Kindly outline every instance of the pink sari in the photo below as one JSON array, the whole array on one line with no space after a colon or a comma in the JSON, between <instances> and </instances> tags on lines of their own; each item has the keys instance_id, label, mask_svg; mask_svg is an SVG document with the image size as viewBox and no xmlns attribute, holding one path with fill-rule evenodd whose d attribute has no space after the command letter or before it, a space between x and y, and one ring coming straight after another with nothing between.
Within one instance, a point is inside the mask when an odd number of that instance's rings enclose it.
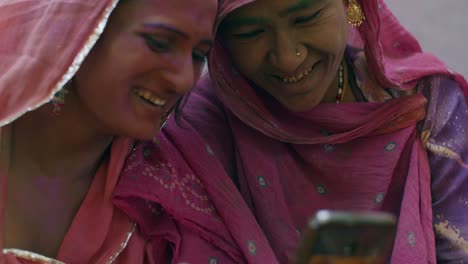
<instances>
[{"instance_id":1,"label":"pink sari","mask_svg":"<svg viewBox=\"0 0 468 264\"><path fill-rule=\"evenodd\" d=\"M399 219L391 263L436 264L436 251L447 260L454 259L456 244L451 248L444 242L436 242L432 209L457 204L458 193L441 186L454 182L461 186L468 181L466 138L463 125L468 119L466 100L468 86L463 77L451 71L433 55L423 53L415 39L401 26L381 0L365 0L360 2L368 19L358 30L350 29L350 51L346 58L356 72L357 83L368 102L333 104L322 104L305 113L295 114L288 112L274 101L262 96L234 69L221 43L217 41L210 57L210 73L191 94L179 124L171 119L160 137L160 144L143 143L129 159L116 192L115 203L142 227L142 235L149 240L166 241L166 261L200 263L291 263L309 217L321 208L356 210L386 211L394 213ZM458 143L450 151L442 147L441 131L452 130ZM222 19L231 11L251 1L222 1L220 9ZM453 168L447 173L436 175L438 165ZM468 258L468 252L461 246L459 260ZM401 95L415 87L421 92L406 96ZM437 111L437 106L443 106L446 116ZM457 181L447 181L453 175ZM432 196L437 197L433 205Z\"/></svg>"},{"instance_id":2,"label":"pink sari","mask_svg":"<svg viewBox=\"0 0 468 264\"><path fill-rule=\"evenodd\" d=\"M111 200L116 183L117 184L124 161L130 151L133 141L129 139L122 139L115 140L111 151L110 158L102 163L96 174L86 197L75 216L58 252L58 256L54 259L19 249L4 249L3 253L6 260L5 264L49 263L143 263L145 242L141 237L135 224L124 214L113 206Z\"/></svg>"},{"instance_id":3,"label":"pink sari","mask_svg":"<svg viewBox=\"0 0 468 264\"><path fill-rule=\"evenodd\" d=\"M108 157L104 159L80 208L64 239L56 260L19 249L3 249L2 244L3 237L4 203L7 189L6 181L8 148L4 148L8 142L7 137L10 123L22 115L39 107L50 101L56 91L62 88L76 72L82 62L101 34L111 13L117 4L118 0L64 0L32 1L2 0L0 6L0 98L0 137L2 161L0 175L0 263L76 263L142 263L144 256L144 243L134 222L112 205L111 198L125 160L133 145L133 141L126 138L115 139Z\"/></svg>"}]
</instances>

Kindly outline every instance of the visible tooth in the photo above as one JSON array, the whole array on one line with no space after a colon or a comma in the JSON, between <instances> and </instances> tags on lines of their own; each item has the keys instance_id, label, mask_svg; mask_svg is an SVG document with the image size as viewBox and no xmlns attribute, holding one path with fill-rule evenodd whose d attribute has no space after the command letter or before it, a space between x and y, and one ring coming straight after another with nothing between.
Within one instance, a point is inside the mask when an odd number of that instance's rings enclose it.
<instances>
[{"instance_id":1,"label":"visible tooth","mask_svg":"<svg viewBox=\"0 0 468 264\"><path fill-rule=\"evenodd\" d=\"M298 82L304 78L305 76L309 75L312 71L313 67L311 66L303 72L295 76L288 78L285 77L280 80L284 83L293 83Z\"/></svg>"},{"instance_id":2,"label":"visible tooth","mask_svg":"<svg viewBox=\"0 0 468 264\"><path fill-rule=\"evenodd\" d=\"M154 103L156 104L160 104L162 102L158 99L153 97L150 97L149 100Z\"/></svg>"},{"instance_id":3,"label":"visible tooth","mask_svg":"<svg viewBox=\"0 0 468 264\"><path fill-rule=\"evenodd\" d=\"M134 90L134 93L139 96L143 98L153 104L158 106L162 106L167 103L166 102L166 101L159 98L153 95L151 92L142 90Z\"/></svg>"},{"instance_id":4,"label":"visible tooth","mask_svg":"<svg viewBox=\"0 0 468 264\"><path fill-rule=\"evenodd\" d=\"M163 105L165 102L161 100L156 99L152 101L153 103L159 105Z\"/></svg>"}]
</instances>

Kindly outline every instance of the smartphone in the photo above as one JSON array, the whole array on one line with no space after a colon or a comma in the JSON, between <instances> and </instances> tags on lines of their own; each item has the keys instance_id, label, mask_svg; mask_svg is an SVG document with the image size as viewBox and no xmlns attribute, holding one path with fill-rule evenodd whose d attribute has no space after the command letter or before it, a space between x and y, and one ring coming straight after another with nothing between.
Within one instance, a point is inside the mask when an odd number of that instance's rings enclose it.
<instances>
[{"instance_id":1,"label":"smartphone","mask_svg":"<svg viewBox=\"0 0 468 264\"><path fill-rule=\"evenodd\" d=\"M358 264L379 264L386 263L389 259L392 250L396 232L396 217L390 214L381 212L354 212L321 210L317 212L314 218L309 221L307 230L304 233L304 237L299 249L296 264Z\"/></svg>"}]
</instances>

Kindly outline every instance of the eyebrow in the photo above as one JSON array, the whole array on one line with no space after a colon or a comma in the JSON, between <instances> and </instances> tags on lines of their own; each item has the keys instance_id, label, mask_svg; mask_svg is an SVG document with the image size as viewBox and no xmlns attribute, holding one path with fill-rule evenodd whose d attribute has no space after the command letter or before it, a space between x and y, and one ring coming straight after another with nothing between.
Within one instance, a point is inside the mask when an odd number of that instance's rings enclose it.
<instances>
[{"instance_id":1,"label":"eyebrow","mask_svg":"<svg viewBox=\"0 0 468 264\"><path fill-rule=\"evenodd\" d=\"M158 29L164 29L174 33L186 39L188 39L190 38L188 34L172 26L162 23L145 23L144 26L145 28Z\"/></svg>"},{"instance_id":2,"label":"eyebrow","mask_svg":"<svg viewBox=\"0 0 468 264\"><path fill-rule=\"evenodd\" d=\"M144 26L145 28L158 29L164 29L174 33L185 39L190 39L190 36L186 33L172 26L162 23L145 23ZM207 45L211 47L213 44L213 40L211 39L204 39L200 41L200 44L205 45Z\"/></svg>"}]
</instances>

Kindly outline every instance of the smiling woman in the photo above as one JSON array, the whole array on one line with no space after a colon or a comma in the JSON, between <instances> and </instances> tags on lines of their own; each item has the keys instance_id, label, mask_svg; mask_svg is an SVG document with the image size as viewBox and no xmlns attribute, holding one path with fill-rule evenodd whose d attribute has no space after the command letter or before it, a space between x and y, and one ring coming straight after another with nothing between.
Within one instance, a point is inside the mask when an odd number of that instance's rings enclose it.
<instances>
[{"instance_id":1,"label":"smiling woman","mask_svg":"<svg viewBox=\"0 0 468 264\"><path fill-rule=\"evenodd\" d=\"M234 10L222 23L220 30L230 56L240 72L261 89L265 89L268 93L290 110L295 111L302 111L307 110L316 105L321 101L332 102L336 100L336 89L329 89L330 85L337 88L339 79L336 73L340 67L347 40L348 26L344 5L339 1L307 1L303 0L290 5L282 1L256 1L246 8Z\"/></svg>"},{"instance_id":2,"label":"smiling woman","mask_svg":"<svg viewBox=\"0 0 468 264\"><path fill-rule=\"evenodd\" d=\"M154 203L180 218L220 250L199 250L198 264L214 255L222 263L291 263L310 217L320 209L389 212L399 218L393 250L388 262L393 264L408 263L416 264L468 262L468 230L467 226L468 174L468 108L467 104L468 84L462 76L450 70L437 58L422 51L418 43L393 16L383 0L234 0L221 2L214 47L209 56L210 75L203 78L192 92L182 115L182 129L170 119L159 136L161 146L142 145L130 159L132 167L123 173L121 183L134 189L126 193L118 193L117 197L139 198L141 205ZM135 183L131 178L139 171L146 171L142 181ZM122 208L132 210L128 204Z\"/></svg>"},{"instance_id":3,"label":"smiling woman","mask_svg":"<svg viewBox=\"0 0 468 264\"><path fill-rule=\"evenodd\" d=\"M4 0L0 6L0 141L0 263L161 263L163 256L172 256L168 247L160 241L149 240L132 219L113 205L112 199L125 158L129 155L138 140L150 140L159 130L164 118L182 96L189 91L199 78L209 51L217 8L217 0L136 0L120 2L116 0L71 0L32 1Z\"/></svg>"}]
</instances>

